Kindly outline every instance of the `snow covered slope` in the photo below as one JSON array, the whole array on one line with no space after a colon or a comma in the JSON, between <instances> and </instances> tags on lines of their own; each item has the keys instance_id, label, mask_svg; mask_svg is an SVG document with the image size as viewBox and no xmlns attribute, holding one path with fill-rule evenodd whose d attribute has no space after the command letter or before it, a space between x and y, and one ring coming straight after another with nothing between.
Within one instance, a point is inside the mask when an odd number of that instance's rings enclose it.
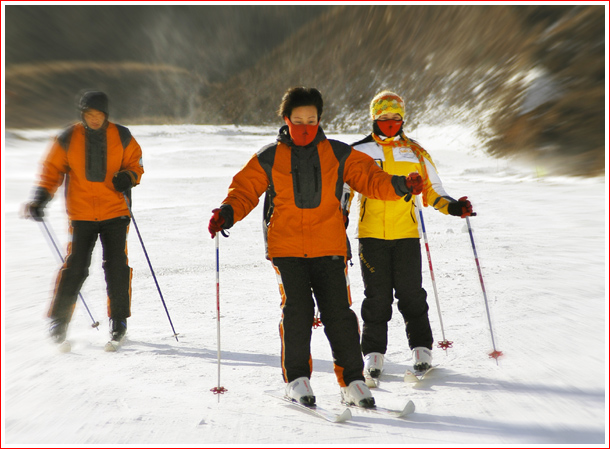
<instances>
[{"instance_id":1,"label":"snow covered slope","mask_svg":"<svg viewBox=\"0 0 610 449\"><path fill-rule=\"evenodd\" d=\"M281 388L278 327L280 299L273 269L264 257L260 206L220 241L222 362L219 381L229 392L216 396L209 390L218 385L214 243L206 230L211 211L224 198L231 178L261 146L274 140L276 129L198 126L135 126L130 128L144 150L145 175L134 193L134 214L180 340L176 343L133 225L129 237L130 265L134 268L132 310L125 346L115 354L101 350L108 337L101 252L98 244L82 293L100 327L96 331L80 302L68 332L74 351L62 355L49 343L45 316L59 263L37 223L19 219L19 206L29 198L40 160L55 130L7 132L2 147L2 446L12 445L251 446L426 446L575 444L608 444L607 429L608 306L607 273L606 180L539 177L536 170L485 156L467 130L456 128L423 128L414 136L434 157L446 189L454 197L468 195L479 215L471 220L489 299L496 345L505 355L497 363L487 355L492 349L485 307L465 220L442 215L430 208L424 210L446 337L455 343L449 351L433 350L438 369L418 385L404 384L402 374L411 361L399 313L393 314L385 374L375 394L378 404L395 408L411 398L417 411L405 420L357 414L346 424L331 424L263 394L264 390ZM313 368L312 385L320 403L339 409L339 390L334 376L329 346L322 329L316 329L312 341ZM64 250L67 242L67 223L60 194L48 207L47 218ZM349 268L354 309L359 314L363 291L358 263ZM426 262L424 280L429 295L430 315L436 340L442 340L437 310ZM348 142L359 140L361 135L329 135ZM352 224L349 230L353 246L357 245Z\"/></svg>"}]
</instances>

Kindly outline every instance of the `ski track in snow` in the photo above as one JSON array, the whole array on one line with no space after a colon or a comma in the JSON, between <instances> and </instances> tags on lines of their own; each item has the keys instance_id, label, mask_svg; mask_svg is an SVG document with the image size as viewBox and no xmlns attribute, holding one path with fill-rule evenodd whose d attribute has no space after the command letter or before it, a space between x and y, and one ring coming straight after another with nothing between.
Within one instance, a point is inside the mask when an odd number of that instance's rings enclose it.
<instances>
[{"instance_id":1,"label":"ski track in snow","mask_svg":"<svg viewBox=\"0 0 610 449\"><path fill-rule=\"evenodd\" d=\"M48 340L46 313L59 263L37 223L19 219L19 208L29 198L41 159L55 130L6 131L2 148L2 414L3 420L2 445L231 445L416 446L576 444L607 444L607 255L608 251L606 183L604 178L537 177L535 168L488 157L467 130L456 127L420 128L414 136L433 156L447 192L455 198L468 194L478 215L471 220L489 301L496 345L505 355L497 363L487 356L492 348L485 306L465 221L427 208L424 213L446 337L455 343L447 352L434 348L436 368L426 380L414 385L402 382L403 371L411 362L401 317L396 309L389 330L389 344L381 387L373 391L379 405L400 408L409 398L416 403L416 412L403 420L357 414L346 424L330 424L262 394L265 390L282 388L278 330L280 298L274 272L264 257L260 205L220 242L221 339L222 357L220 384L229 390L221 396L209 391L218 384L214 242L206 229L212 209L220 205L232 177L259 148L275 139L275 127L185 126L130 126L144 153L145 174L134 192L133 211L179 338L176 342L132 223L129 241L130 263L134 271L132 309L126 342L117 354L102 351L108 336L105 285L99 243L82 293L95 319L102 323L97 331L79 300L68 334L73 352L60 355ZM340 410L339 395L329 347L322 329L316 329L312 339L313 366L312 385L321 405ZM47 208L47 218L64 252L67 241L67 224L61 192ZM424 250L424 279L436 341L443 339ZM350 269L353 308L359 316L363 290L357 259ZM353 204L349 233L353 249L357 207ZM363 136L329 134L330 138L353 142Z\"/></svg>"}]
</instances>

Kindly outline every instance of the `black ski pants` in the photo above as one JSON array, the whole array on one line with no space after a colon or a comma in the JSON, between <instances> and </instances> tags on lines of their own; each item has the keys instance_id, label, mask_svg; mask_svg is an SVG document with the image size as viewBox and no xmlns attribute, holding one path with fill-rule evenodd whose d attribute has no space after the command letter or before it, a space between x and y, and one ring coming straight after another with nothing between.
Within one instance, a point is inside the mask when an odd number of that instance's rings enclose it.
<instances>
[{"instance_id":1,"label":"black ski pants","mask_svg":"<svg viewBox=\"0 0 610 449\"><path fill-rule=\"evenodd\" d=\"M79 292L89 273L92 253L99 235L103 250L103 266L107 288L108 302L108 316L116 320L130 317L131 286L132 269L128 266L127 251L127 236L130 218L124 216L104 221L70 221L70 228L71 240L68 246L68 252L65 262L58 275L56 283L54 296L49 313L50 318L70 322Z\"/></svg>"},{"instance_id":2,"label":"black ski pants","mask_svg":"<svg viewBox=\"0 0 610 449\"><path fill-rule=\"evenodd\" d=\"M394 240L386 240L371 238L360 238L359 243L359 253L365 293L361 311L363 323L362 342L362 351L364 355L373 352L386 353L388 324L392 316L392 306L395 293L398 309L403 317L406 327L406 332L410 348L423 346L432 349L433 339L428 314L427 293L422 287L421 249L418 237Z\"/></svg>"},{"instance_id":3,"label":"black ski pants","mask_svg":"<svg viewBox=\"0 0 610 449\"><path fill-rule=\"evenodd\" d=\"M284 257L273 259L282 298L282 316L280 324L281 350L281 361L284 380L290 382L300 377L310 378L312 371L312 362L310 347L314 317L314 296L318 308L325 333L330 344L334 362L334 370L340 386L345 386L355 380L363 380L363 361L359 346L360 338L357 316L352 310L345 258L336 256L313 258Z\"/></svg>"}]
</instances>

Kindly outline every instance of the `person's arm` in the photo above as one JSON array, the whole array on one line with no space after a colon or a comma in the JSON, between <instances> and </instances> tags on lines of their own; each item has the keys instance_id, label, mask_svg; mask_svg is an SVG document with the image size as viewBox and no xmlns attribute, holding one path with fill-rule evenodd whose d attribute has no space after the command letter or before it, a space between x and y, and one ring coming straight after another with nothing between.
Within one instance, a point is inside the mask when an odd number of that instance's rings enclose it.
<instances>
[{"instance_id":1,"label":"person's arm","mask_svg":"<svg viewBox=\"0 0 610 449\"><path fill-rule=\"evenodd\" d=\"M144 171L142 160L142 151L140 146L135 139L132 136L128 144L124 149L120 171L115 174L112 181L115 188L118 192L123 192L139 184Z\"/></svg>"},{"instance_id":2,"label":"person's arm","mask_svg":"<svg viewBox=\"0 0 610 449\"><path fill-rule=\"evenodd\" d=\"M52 145L46 157L42 163L38 187L45 189L49 194L52 198L63 181L65 176L70 170L67 154L67 150L63 148L58 139L56 139Z\"/></svg>"},{"instance_id":3,"label":"person's arm","mask_svg":"<svg viewBox=\"0 0 610 449\"><path fill-rule=\"evenodd\" d=\"M63 181L66 173L69 171L66 149L60 144L60 140L56 138L42 163L38 185L34 191L32 199L24 205L23 212L23 217L38 221L42 221L44 214L44 209L48 203L53 197L56 191Z\"/></svg>"},{"instance_id":4,"label":"person's arm","mask_svg":"<svg viewBox=\"0 0 610 449\"><path fill-rule=\"evenodd\" d=\"M269 180L256 155L254 155L242 169L234 176L229 188L227 197L223 201L220 207L213 210L208 229L212 237L212 239L218 231L231 228L234 224L247 216L257 205L259 201L259 197L265 192L269 185Z\"/></svg>"},{"instance_id":5,"label":"person's arm","mask_svg":"<svg viewBox=\"0 0 610 449\"><path fill-rule=\"evenodd\" d=\"M411 193L411 188L407 186L407 178L404 176L398 176L390 175L381 169L370 156L356 150L352 150L346 160L344 174L344 180L355 190L372 199L389 200L397 200ZM420 192L412 192L417 194Z\"/></svg>"},{"instance_id":6,"label":"person's arm","mask_svg":"<svg viewBox=\"0 0 610 449\"><path fill-rule=\"evenodd\" d=\"M476 215L473 211L471 203L465 196L457 200L448 195L443 186L435 166L429 155L425 153L422 158L425 165L425 170L421 170L428 176L424 176L424 194L426 197L426 202L442 213L455 216L459 216L463 218L467 216Z\"/></svg>"}]
</instances>

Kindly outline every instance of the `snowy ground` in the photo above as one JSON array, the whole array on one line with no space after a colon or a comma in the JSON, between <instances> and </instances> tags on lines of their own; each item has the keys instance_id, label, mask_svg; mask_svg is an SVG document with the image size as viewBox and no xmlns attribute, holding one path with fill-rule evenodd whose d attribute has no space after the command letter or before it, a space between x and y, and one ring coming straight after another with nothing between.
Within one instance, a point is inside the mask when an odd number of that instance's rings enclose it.
<instances>
[{"instance_id":1,"label":"snowy ground","mask_svg":"<svg viewBox=\"0 0 610 449\"><path fill-rule=\"evenodd\" d=\"M141 126L130 128L144 149L145 175L134 193L134 214L180 340L176 343L133 225L129 241L130 263L134 270L132 308L127 341L120 353L103 353L108 323L105 314L105 289L99 244L82 293L101 329L95 330L82 304L78 304L69 332L74 351L62 355L48 342L46 315L58 263L38 224L18 218L20 205L28 199L42 155L56 130L7 132L2 147L2 446L83 446L88 445L175 446L453 446L593 444L607 446L608 288L607 186L604 179L576 179L535 176L542 171L486 157L464 129L422 129L414 136L433 155L447 191L455 197L468 195L479 215L471 219L488 294L497 348L505 353L498 364L487 356L492 348L484 302L465 221L424 209L446 337L454 342L453 349L433 351L439 368L417 386L405 384L400 377L411 361L399 313L393 315L383 386L373 393L381 406L396 407L411 398L417 411L405 420L358 414L346 424L330 424L262 394L282 386L279 364L279 295L273 270L264 257L259 208L232 229L230 238L221 240L221 307L222 359L220 384L229 391L218 397L209 390L218 384L214 244L206 229L211 210L224 198L230 179L255 151L273 139L276 129L191 126ZM312 385L320 404L339 408L339 396L328 345L322 329L314 331ZM65 250L67 225L61 194L49 206L47 218ZM427 265L424 275L436 340L443 339ZM359 314L363 288L358 264L350 268L354 309ZM331 136L351 143L362 136Z\"/></svg>"}]
</instances>

